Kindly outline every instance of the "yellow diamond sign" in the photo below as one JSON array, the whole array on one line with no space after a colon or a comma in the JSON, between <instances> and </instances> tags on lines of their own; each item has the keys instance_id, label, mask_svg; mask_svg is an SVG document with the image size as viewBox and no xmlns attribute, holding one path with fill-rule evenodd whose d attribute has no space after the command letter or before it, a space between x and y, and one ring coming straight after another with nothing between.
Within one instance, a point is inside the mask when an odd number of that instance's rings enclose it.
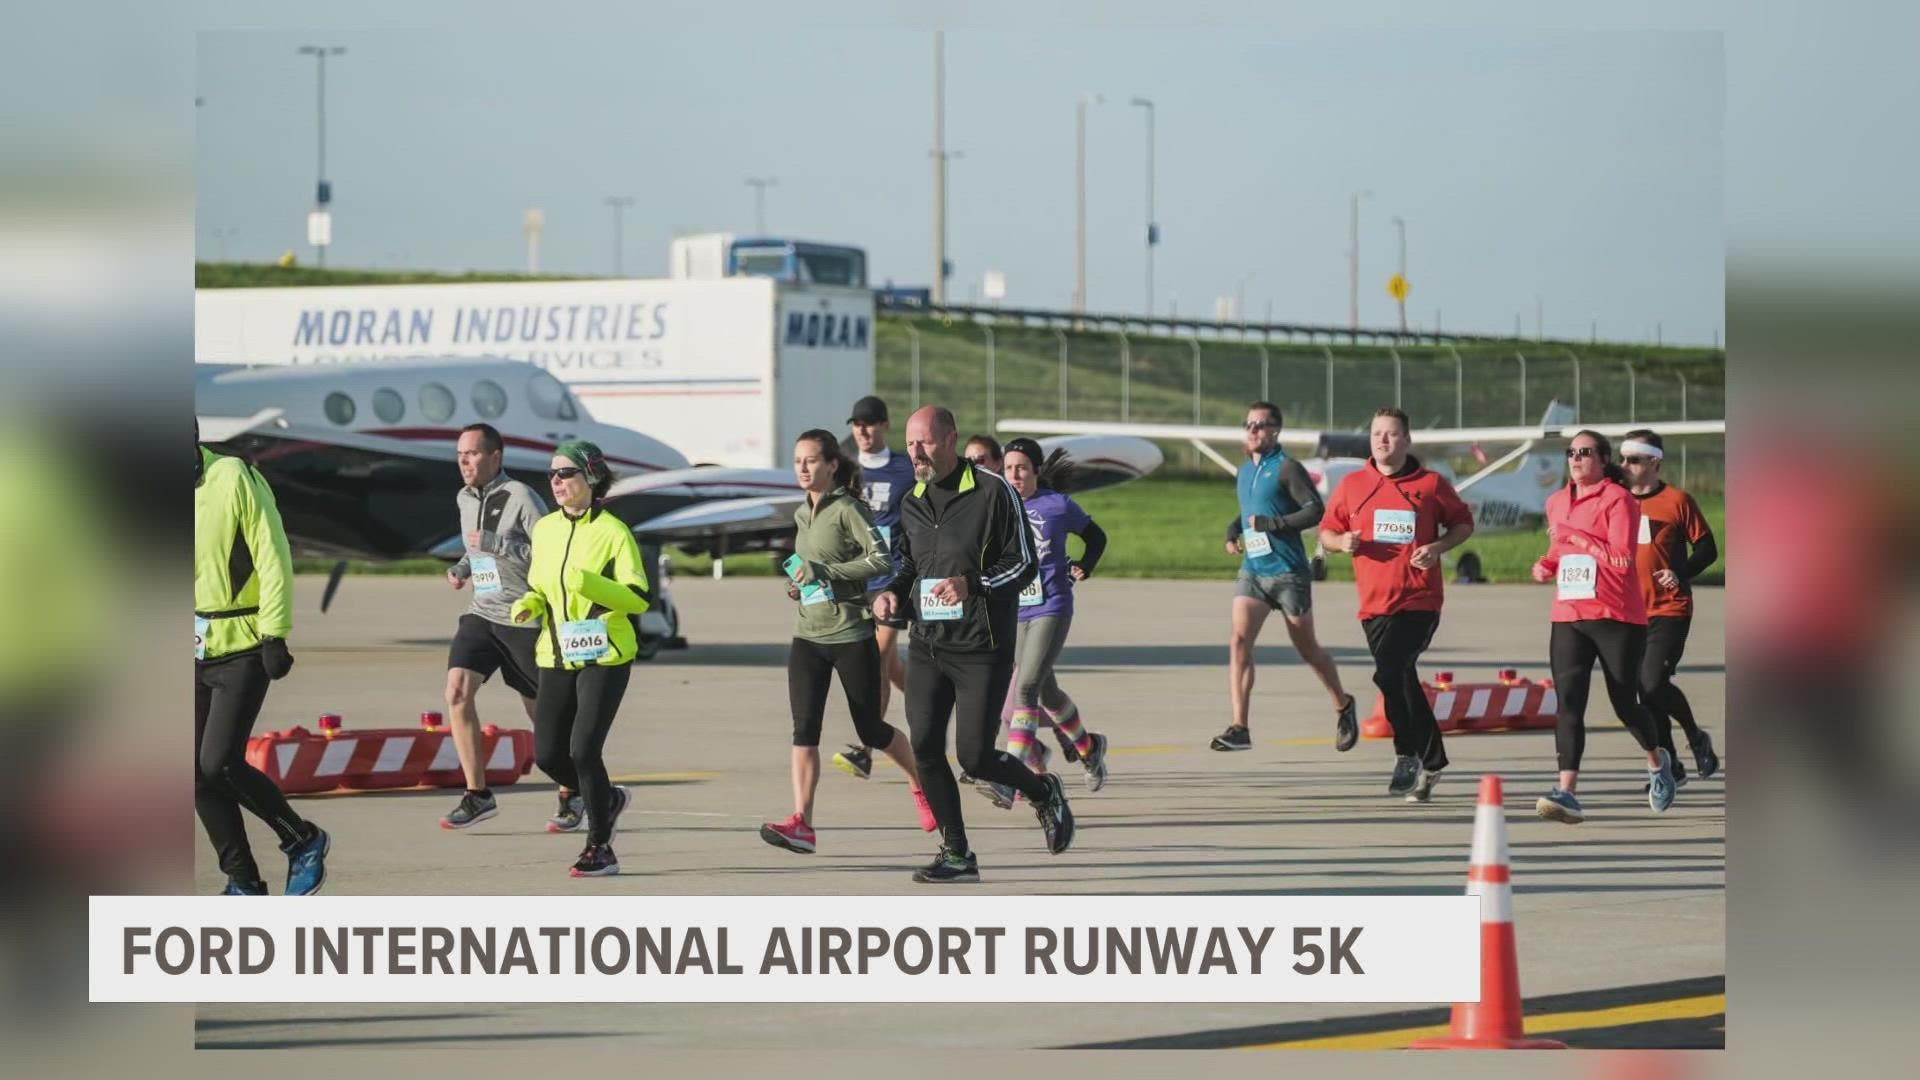
<instances>
[{"instance_id":1,"label":"yellow diamond sign","mask_svg":"<svg viewBox=\"0 0 1920 1080\"><path fill-rule=\"evenodd\" d=\"M1410 285L1408 281L1403 275L1396 273L1388 280L1387 291L1397 301L1404 301L1410 291Z\"/></svg>"}]
</instances>

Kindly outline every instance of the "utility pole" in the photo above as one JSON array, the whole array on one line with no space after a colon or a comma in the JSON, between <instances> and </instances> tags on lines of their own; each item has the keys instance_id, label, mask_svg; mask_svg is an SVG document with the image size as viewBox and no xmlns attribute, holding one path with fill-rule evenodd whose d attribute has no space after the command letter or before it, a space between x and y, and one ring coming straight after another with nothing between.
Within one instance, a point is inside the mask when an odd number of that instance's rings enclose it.
<instances>
[{"instance_id":1,"label":"utility pole","mask_svg":"<svg viewBox=\"0 0 1920 1080\"><path fill-rule=\"evenodd\" d=\"M1358 241L1359 201L1364 197L1371 197L1372 193L1369 189L1355 192L1351 195L1350 210L1349 280L1350 290L1350 329L1358 331L1359 327L1358 296L1359 298Z\"/></svg>"},{"instance_id":2,"label":"utility pole","mask_svg":"<svg viewBox=\"0 0 1920 1080\"><path fill-rule=\"evenodd\" d=\"M1158 241L1158 232L1155 217L1155 103L1144 97L1137 96L1131 99L1131 105L1145 109L1146 120L1146 226L1145 315L1152 316L1154 309L1153 301L1154 289L1154 250Z\"/></svg>"},{"instance_id":3,"label":"utility pole","mask_svg":"<svg viewBox=\"0 0 1920 1080\"><path fill-rule=\"evenodd\" d=\"M309 216L309 242L315 249L317 266L324 267L326 248L331 244L331 218L330 214L331 188L326 176L326 85L325 74L327 57L342 55L347 50L340 46L303 45L296 51L301 55L313 55L317 63L317 130L318 154L315 207Z\"/></svg>"},{"instance_id":4,"label":"utility pole","mask_svg":"<svg viewBox=\"0 0 1920 1080\"><path fill-rule=\"evenodd\" d=\"M623 277L623 213L626 207L633 205L637 200L631 196L608 196L602 201L613 210L613 277Z\"/></svg>"},{"instance_id":5,"label":"utility pole","mask_svg":"<svg viewBox=\"0 0 1920 1080\"><path fill-rule=\"evenodd\" d=\"M932 302L937 305L944 304L947 273L946 242L946 213L947 203L946 186L947 156L944 139L944 48L943 31L935 30L934 35L934 143L932 153L934 164L934 272L931 287Z\"/></svg>"}]
</instances>

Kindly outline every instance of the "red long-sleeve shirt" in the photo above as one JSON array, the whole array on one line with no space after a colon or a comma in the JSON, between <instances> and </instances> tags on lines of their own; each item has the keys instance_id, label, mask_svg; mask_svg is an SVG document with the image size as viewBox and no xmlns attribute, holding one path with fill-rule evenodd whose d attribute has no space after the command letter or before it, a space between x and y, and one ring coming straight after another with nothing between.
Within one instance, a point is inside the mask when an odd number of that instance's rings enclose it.
<instances>
[{"instance_id":1,"label":"red long-sleeve shirt","mask_svg":"<svg viewBox=\"0 0 1920 1080\"><path fill-rule=\"evenodd\" d=\"M1359 617L1363 620L1404 611L1439 611L1443 603L1443 568L1438 564L1423 570L1411 566L1412 551L1438 539L1443 531L1462 527L1472 521L1471 512L1447 480L1410 458L1399 474L1385 477L1371 462L1341 479L1322 520L1322 528L1358 534L1353 567L1359 594Z\"/></svg>"},{"instance_id":2,"label":"red long-sleeve shirt","mask_svg":"<svg viewBox=\"0 0 1920 1080\"><path fill-rule=\"evenodd\" d=\"M1606 479L1593 490L1580 495L1572 484L1553 493L1547 501L1547 519L1553 538L1549 551L1539 562L1556 575L1556 596L1551 618L1554 623L1604 619L1645 626L1649 619L1635 569L1641 513L1639 502L1624 486ZM1614 566L1612 559L1624 559L1624 565Z\"/></svg>"}]
</instances>

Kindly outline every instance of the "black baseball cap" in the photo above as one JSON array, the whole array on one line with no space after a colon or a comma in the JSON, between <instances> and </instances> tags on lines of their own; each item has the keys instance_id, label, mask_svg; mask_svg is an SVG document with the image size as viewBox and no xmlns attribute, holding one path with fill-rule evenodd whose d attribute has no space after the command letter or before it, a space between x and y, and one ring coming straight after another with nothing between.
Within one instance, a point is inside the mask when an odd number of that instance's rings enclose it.
<instances>
[{"instance_id":1,"label":"black baseball cap","mask_svg":"<svg viewBox=\"0 0 1920 1080\"><path fill-rule=\"evenodd\" d=\"M890 421L886 402L876 396L869 395L861 398L854 405L848 423L858 422L870 424Z\"/></svg>"}]
</instances>

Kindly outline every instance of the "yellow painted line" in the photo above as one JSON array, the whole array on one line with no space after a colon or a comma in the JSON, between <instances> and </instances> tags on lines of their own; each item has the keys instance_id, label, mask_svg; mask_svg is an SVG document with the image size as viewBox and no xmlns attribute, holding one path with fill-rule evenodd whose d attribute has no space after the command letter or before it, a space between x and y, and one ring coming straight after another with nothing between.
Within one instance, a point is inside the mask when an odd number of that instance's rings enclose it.
<instances>
[{"instance_id":1,"label":"yellow painted line","mask_svg":"<svg viewBox=\"0 0 1920 1080\"><path fill-rule=\"evenodd\" d=\"M691 782L708 780L720 776L720 771L680 771L624 775L609 778L612 782L637 784Z\"/></svg>"},{"instance_id":2,"label":"yellow painted line","mask_svg":"<svg viewBox=\"0 0 1920 1080\"><path fill-rule=\"evenodd\" d=\"M1577 1031L1683 1019L1705 1018L1725 1014L1726 998L1724 993L1582 1011L1543 1014L1526 1018L1524 1024L1525 1034L1532 1037ZM1247 1047L1253 1049L1378 1050L1404 1048L1414 1041L1448 1035L1450 1030L1448 1024L1280 1042Z\"/></svg>"}]
</instances>

